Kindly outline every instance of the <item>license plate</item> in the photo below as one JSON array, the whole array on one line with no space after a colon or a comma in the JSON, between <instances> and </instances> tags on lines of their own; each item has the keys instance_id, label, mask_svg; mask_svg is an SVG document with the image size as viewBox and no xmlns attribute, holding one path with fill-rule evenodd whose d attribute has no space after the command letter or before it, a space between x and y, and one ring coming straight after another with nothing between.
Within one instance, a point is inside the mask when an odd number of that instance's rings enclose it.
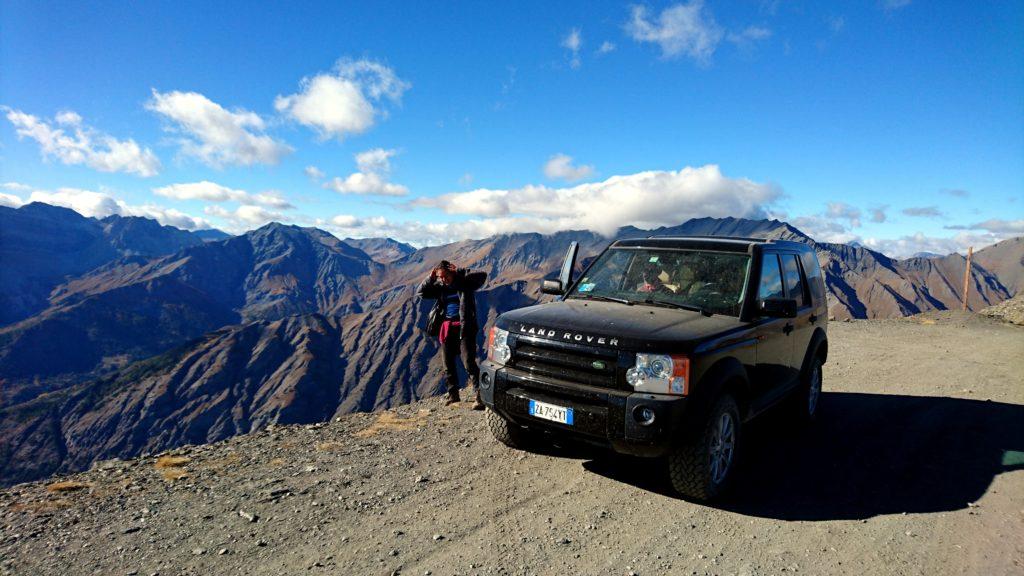
<instances>
[{"instance_id":1,"label":"license plate","mask_svg":"<svg viewBox=\"0 0 1024 576\"><path fill-rule=\"evenodd\" d=\"M532 400L529 400L529 414L538 418L561 423L569 425L573 425L573 409L554 405Z\"/></svg>"}]
</instances>

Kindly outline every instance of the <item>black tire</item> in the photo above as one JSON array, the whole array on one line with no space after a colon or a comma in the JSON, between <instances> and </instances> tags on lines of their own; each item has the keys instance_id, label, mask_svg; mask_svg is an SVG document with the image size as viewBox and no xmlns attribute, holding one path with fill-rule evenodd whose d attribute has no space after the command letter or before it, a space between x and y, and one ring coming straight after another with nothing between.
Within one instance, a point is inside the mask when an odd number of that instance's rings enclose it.
<instances>
[{"instance_id":1,"label":"black tire","mask_svg":"<svg viewBox=\"0 0 1024 576\"><path fill-rule=\"evenodd\" d=\"M509 447L517 449L524 449L529 447L532 436L530 432L510 422L500 415L489 408L486 411L485 418L487 426L494 438Z\"/></svg>"},{"instance_id":2,"label":"black tire","mask_svg":"<svg viewBox=\"0 0 1024 576\"><path fill-rule=\"evenodd\" d=\"M820 411L821 405L821 396L823 379L822 374L822 363L820 358L816 355L810 358L807 366L800 376L800 384L787 401L790 418L797 423L808 424L815 421Z\"/></svg>"},{"instance_id":3,"label":"black tire","mask_svg":"<svg viewBox=\"0 0 1024 576\"><path fill-rule=\"evenodd\" d=\"M669 474L672 486L680 494L688 499L701 502L713 500L725 492L730 484L735 472L739 447L742 436L742 423L736 401L731 395L727 394L720 397L715 403L699 434L673 450L668 457ZM732 448L724 472L716 472L712 462L713 458L713 446L716 441L725 415L731 421L733 433Z\"/></svg>"}]
</instances>

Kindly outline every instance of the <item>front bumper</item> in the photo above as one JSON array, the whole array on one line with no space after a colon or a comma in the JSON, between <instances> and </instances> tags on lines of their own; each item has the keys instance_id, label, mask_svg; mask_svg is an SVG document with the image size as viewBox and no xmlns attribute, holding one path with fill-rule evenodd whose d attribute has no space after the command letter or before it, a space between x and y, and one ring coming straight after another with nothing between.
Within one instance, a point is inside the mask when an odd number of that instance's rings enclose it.
<instances>
[{"instance_id":1,"label":"front bumper","mask_svg":"<svg viewBox=\"0 0 1024 576\"><path fill-rule=\"evenodd\" d=\"M679 439L686 417L687 399L683 397L633 392L578 384L533 376L527 372L505 367L488 360L481 364L480 388L482 401L490 408L515 424L534 430L578 439L607 446L619 453L641 456L656 457L666 454ZM574 414L574 423L570 426L537 418L529 414L529 400L534 400L571 408ZM642 423L639 414L644 407L654 412L654 419L648 423Z\"/></svg>"}]
</instances>

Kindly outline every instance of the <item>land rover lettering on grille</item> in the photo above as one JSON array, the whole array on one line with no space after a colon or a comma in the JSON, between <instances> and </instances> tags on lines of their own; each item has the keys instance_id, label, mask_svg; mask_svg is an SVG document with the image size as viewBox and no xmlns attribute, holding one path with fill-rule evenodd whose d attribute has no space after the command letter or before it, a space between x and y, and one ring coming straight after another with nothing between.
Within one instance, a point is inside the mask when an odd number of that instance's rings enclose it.
<instances>
[{"instance_id":1,"label":"land rover lettering on grille","mask_svg":"<svg viewBox=\"0 0 1024 576\"><path fill-rule=\"evenodd\" d=\"M535 327L524 325L520 325L519 333L530 336L552 339L558 339L571 342L612 346L618 346L618 339L572 332Z\"/></svg>"}]
</instances>

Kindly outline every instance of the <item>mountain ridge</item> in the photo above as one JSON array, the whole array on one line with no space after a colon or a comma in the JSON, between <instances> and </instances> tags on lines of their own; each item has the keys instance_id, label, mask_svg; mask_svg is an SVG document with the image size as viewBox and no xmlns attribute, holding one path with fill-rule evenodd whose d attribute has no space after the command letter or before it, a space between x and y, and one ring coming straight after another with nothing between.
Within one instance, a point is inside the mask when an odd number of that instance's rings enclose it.
<instances>
[{"instance_id":1,"label":"mountain ridge","mask_svg":"<svg viewBox=\"0 0 1024 576\"><path fill-rule=\"evenodd\" d=\"M0 468L0 482L84 466L91 460L171 447L182 442L206 442L280 421L311 422L350 412L384 409L439 393L441 368L435 343L420 332L429 304L416 298L416 286L442 258L489 273L488 283L477 295L478 314L485 326L505 311L543 301L539 280L557 271L570 242L580 242L582 264L603 250L611 239L588 231L564 231L553 234L515 233L418 249L383 265L368 252L319 229L272 223L239 236L187 246L169 255L125 254L53 288L45 310L0 330L0 437L0 455L9 455ZM699 218L653 231L623 226L614 238L656 235L700 235L757 236L805 242L815 247L828 286L831 318L900 317L922 311L959 308L965 260L958 253L940 258L894 259L864 247L816 242L797 228L777 220ZM977 261L972 266L971 308L986 307L1011 295L996 276ZM1019 249L1018 242L995 246L987 255L990 261ZM11 466L35 452L39 465L31 470ZM317 374L300 386L287 379L287 374ZM153 417L157 404L175 417ZM1011 278L1016 269L1008 265L1002 273Z\"/></svg>"}]
</instances>

